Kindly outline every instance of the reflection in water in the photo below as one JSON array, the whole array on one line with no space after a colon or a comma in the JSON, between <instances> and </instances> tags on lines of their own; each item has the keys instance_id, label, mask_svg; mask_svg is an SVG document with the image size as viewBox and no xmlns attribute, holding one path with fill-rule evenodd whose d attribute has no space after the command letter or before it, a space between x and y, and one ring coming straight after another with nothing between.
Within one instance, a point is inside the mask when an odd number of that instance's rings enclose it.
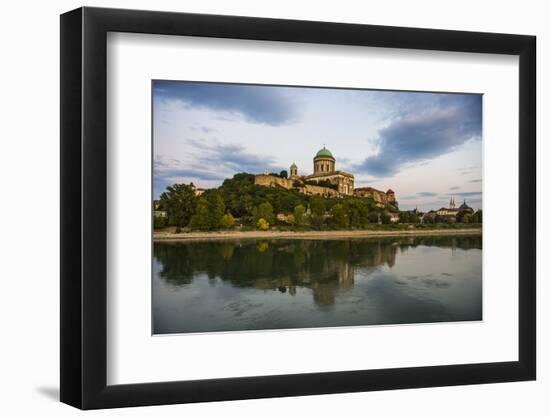
<instances>
[{"instance_id":1,"label":"reflection in water","mask_svg":"<svg viewBox=\"0 0 550 417\"><path fill-rule=\"evenodd\" d=\"M258 240L154 243L153 317L155 333L169 333L290 328L470 320L481 320L481 236L453 236L449 237L424 237L324 240Z\"/></svg>"}]
</instances>

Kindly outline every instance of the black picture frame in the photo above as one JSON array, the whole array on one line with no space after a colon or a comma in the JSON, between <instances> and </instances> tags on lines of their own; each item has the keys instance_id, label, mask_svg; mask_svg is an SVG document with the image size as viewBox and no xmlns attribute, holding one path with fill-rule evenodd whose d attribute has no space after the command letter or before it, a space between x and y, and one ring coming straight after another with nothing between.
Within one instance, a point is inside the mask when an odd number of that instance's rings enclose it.
<instances>
[{"instance_id":1,"label":"black picture frame","mask_svg":"<svg viewBox=\"0 0 550 417\"><path fill-rule=\"evenodd\" d=\"M61 15L61 214L61 401L82 409L90 409L336 393L533 380L536 376L536 55L536 38L531 36L334 23L211 15L95 8L84 7ZM328 44L517 55L519 59L519 293L519 361L504 362L299 374L119 385L107 386L107 303L106 267L107 255L107 180L106 41L108 32L120 32Z\"/></svg>"}]
</instances>

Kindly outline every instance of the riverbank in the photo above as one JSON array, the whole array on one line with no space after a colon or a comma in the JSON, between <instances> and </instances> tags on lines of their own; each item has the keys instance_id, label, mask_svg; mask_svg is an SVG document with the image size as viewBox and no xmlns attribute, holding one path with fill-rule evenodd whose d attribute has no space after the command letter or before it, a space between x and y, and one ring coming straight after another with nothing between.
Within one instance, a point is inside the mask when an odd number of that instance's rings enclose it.
<instances>
[{"instance_id":1,"label":"riverbank","mask_svg":"<svg viewBox=\"0 0 550 417\"><path fill-rule=\"evenodd\" d=\"M461 235L482 235L482 228L462 228L460 229L436 229L388 230L346 230L324 231L278 231L274 230L266 231L226 231L204 232L171 233L165 232L154 232L153 236L153 240L162 242L173 241L189 241L212 240L235 239L328 239L355 238L383 237L398 236L438 236Z\"/></svg>"}]
</instances>

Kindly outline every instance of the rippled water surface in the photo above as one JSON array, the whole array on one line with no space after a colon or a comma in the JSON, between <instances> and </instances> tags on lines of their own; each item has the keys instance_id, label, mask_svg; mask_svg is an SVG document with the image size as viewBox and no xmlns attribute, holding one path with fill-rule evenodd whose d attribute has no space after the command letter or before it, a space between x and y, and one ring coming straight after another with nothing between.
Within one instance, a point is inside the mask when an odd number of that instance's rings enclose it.
<instances>
[{"instance_id":1,"label":"rippled water surface","mask_svg":"<svg viewBox=\"0 0 550 417\"><path fill-rule=\"evenodd\" d=\"M280 239L264 240L215 241L154 244L153 277L153 330L155 334L220 331L299 328L482 320L482 236L454 236L450 237L382 238L327 240Z\"/></svg>"}]
</instances>

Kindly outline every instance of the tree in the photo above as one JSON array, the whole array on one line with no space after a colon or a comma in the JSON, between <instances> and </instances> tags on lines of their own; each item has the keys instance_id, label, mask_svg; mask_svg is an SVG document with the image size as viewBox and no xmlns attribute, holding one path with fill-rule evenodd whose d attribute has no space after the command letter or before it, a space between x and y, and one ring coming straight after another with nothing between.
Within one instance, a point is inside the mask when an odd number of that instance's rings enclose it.
<instances>
[{"instance_id":1,"label":"tree","mask_svg":"<svg viewBox=\"0 0 550 417\"><path fill-rule=\"evenodd\" d=\"M342 204L337 204L333 206L331 210L332 220L333 225L337 228L347 228L348 226L348 219L347 214L345 208Z\"/></svg>"},{"instance_id":2,"label":"tree","mask_svg":"<svg viewBox=\"0 0 550 417\"><path fill-rule=\"evenodd\" d=\"M207 196L207 200L209 205L209 212L208 221L210 229L218 229L221 225L222 218L225 212L225 204L223 199L219 192L215 191L217 192L212 193Z\"/></svg>"},{"instance_id":3,"label":"tree","mask_svg":"<svg viewBox=\"0 0 550 417\"><path fill-rule=\"evenodd\" d=\"M381 214L380 218L382 223L385 224L390 224L391 222L391 216L390 212L386 211L383 211Z\"/></svg>"},{"instance_id":4,"label":"tree","mask_svg":"<svg viewBox=\"0 0 550 417\"><path fill-rule=\"evenodd\" d=\"M288 178L288 172L286 170L282 170L279 175L280 177L285 179Z\"/></svg>"},{"instance_id":5,"label":"tree","mask_svg":"<svg viewBox=\"0 0 550 417\"><path fill-rule=\"evenodd\" d=\"M367 217L369 222L372 223L377 223L380 221L379 214L378 212L372 211L370 211Z\"/></svg>"},{"instance_id":6,"label":"tree","mask_svg":"<svg viewBox=\"0 0 550 417\"><path fill-rule=\"evenodd\" d=\"M256 207L255 215L256 223L259 219L263 218L268 224L274 224L275 222L275 218L274 214L273 207L269 202L264 202L260 204L259 204L257 208Z\"/></svg>"},{"instance_id":7,"label":"tree","mask_svg":"<svg viewBox=\"0 0 550 417\"><path fill-rule=\"evenodd\" d=\"M408 211L401 211L399 214L399 222L402 223L409 223L410 221L410 216Z\"/></svg>"},{"instance_id":8,"label":"tree","mask_svg":"<svg viewBox=\"0 0 550 417\"><path fill-rule=\"evenodd\" d=\"M295 207L293 211L294 223L296 226L300 226L304 224L305 222L305 209L303 205L300 204Z\"/></svg>"},{"instance_id":9,"label":"tree","mask_svg":"<svg viewBox=\"0 0 550 417\"><path fill-rule=\"evenodd\" d=\"M474 214L472 217L472 223L482 223L482 211L481 209L474 213Z\"/></svg>"},{"instance_id":10,"label":"tree","mask_svg":"<svg viewBox=\"0 0 550 417\"><path fill-rule=\"evenodd\" d=\"M368 203L362 199L358 198L352 199L347 199L344 204L347 214L349 222L349 226L353 228L361 228L365 226L368 222Z\"/></svg>"},{"instance_id":11,"label":"tree","mask_svg":"<svg viewBox=\"0 0 550 417\"><path fill-rule=\"evenodd\" d=\"M461 221L463 222L461 223L470 223L474 222L472 220L473 215L470 213L465 213L462 217Z\"/></svg>"},{"instance_id":12,"label":"tree","mask_svg":"<svg viewBox=\"0 0 550 417\"><path fill-rule=\"evenodd\" d=\"M245 173L234 174L233 178L226 179L218 189L222 196L226 205L226 208L230 211L232 215L236 217L251 216L255 204L252 194L256 187L254 184L255 179L254 175Z\"/></svg>"},{"instance_id":13,"label":"tree","mask_svg":"<svg viewBox=\"0 0 550 417\"><path fill-rule=\"evenodd\" d=\"M228 229L233 227L235 222L234 218L229 212L223 215L220 223L222 228Z\"/></svg>"},{"instance_id":14,"label":"tree","mask_svg":"<svg viewBox=\"0 0 550 417\"><path fill-rule=\"evenodd\" d=\"M268 221L267 222L264 218L260 218L257 223L257 225L258 229L263 230L268 230L270 225Z\"/></svg>"},{"instance_id":15,"label":"tree","mask_svg":"<svg viewBox=\"0 0 550 417\"><path fill-rule=\"evenodd\" d=\"M210 230L210 207L209 203L206 198L200 197L197 202L196 208L196 212L191 218L190 225L192 229L205 230Z\"/></svg>"},{"instance_id":16,"label":"tree","mask_svg":"<svg viewBox=\"0 0 550 417\"><path fill-rule=\"evenodd\" d=\"M184 184L174 184L167 187L165 192L162 193L160 197L160 205L166 210L168 218L168 224L178 227L183 227L187 225L195 212L197 200L192 186Z\"/></svg>"},{"instance_id":17,"label":"tree","mask_svg":"<svg viewBox=\"0 0 550 417\"><path fill-rule=\"evenodd\" d=\"M155 216L154 219L154 226L153 224L154 229L161 229L167 226L167 218L165 217Z\"/></svg>"},{"instance_id":18,"label":"tree","mask_svg":"<svg viewBox=\"0 0 550 417\"><path fill-rule=\"evenodd\" d=\"M419 223L420 219L419 221L418 211L417 210L413 210L415 211L410 212L409 217L409 222L415 224Z\"/></svg>"},{"instance_id":19,"label":"tree","mask_svg":"<svg viewBox=\"0 0 550 417\"><path fill-rule=\"evenodd\" d=\"M325 207L325 203L323 198L319 196L315 196L310 200L311 220L313 225L318 226L322 225L324 221Z\"/></svg>"},{"instance_id":20,"label":"tree","mask_svg":"<svg viewBox=\"0 0 550 417\"><path fill-rule=\"evenodd\" d=\"M199 197L196 208L196 213L192 217L190 223L191 228L201 230L214 230L222 227L222 220L225 210L225 204L219 192L214 191L212 192L208 192Z\"/></svg>"}]
</instances>

